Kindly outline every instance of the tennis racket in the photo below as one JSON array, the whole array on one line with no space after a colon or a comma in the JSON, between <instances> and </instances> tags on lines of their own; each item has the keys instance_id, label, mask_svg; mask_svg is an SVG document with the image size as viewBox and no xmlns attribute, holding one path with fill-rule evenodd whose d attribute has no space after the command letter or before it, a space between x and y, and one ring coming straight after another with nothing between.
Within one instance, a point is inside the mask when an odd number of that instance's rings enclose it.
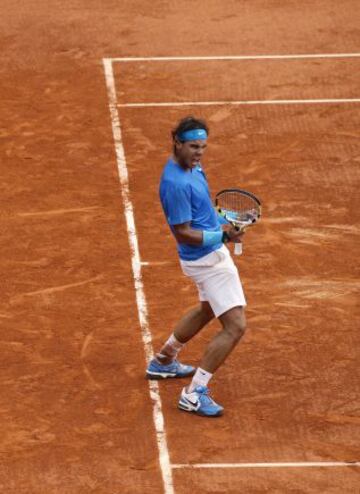
<instances>
[{"instance_id":1,"label":"tennis racket","mask_svg":"<svg viewBox=\"0 0 360 494\"><path fill-rule=\"evenodd\" d=\"M253 194L244 190L236 188L222 190L216 194L215 201L215 207L218 213L236 229L240 231L245 231L247 227L252 226L260 219L261 213L261 201ZM235 255L242 255L242 243L235 243L234 252Z\"/></svg>"}]
</instances>

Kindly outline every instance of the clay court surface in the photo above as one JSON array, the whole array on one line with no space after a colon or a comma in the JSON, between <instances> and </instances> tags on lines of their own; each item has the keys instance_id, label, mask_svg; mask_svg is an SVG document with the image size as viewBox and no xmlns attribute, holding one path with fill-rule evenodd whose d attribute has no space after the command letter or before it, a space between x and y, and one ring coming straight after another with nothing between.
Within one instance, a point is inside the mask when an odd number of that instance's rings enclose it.
<instances>
[{"instance_id":1,"label":"clay court surface","mask_svg":"<svg viewBox=\"0 0 360 494\"><path fill-rule=\"evenodd\" d=\"M2 0L0 10L1 82L0 162L1 302L0 491L5 494L241 494L355 494L360 492L359 312L360 60L360 8L357 0L333 1L188 1ZM198 302L195 288L181 273L173 241L164 221L157 194L160 172L171 150L169 131L187 113L206 118L212 130L204 165L213 193L224 187L240 186L257 194L264 203L262 223L245 236L244 255L237 260L248 301L248 333L212 382L213 396L226 408L224 417L211 421L177 411L177 399L183 383L173 381L150 385L144 378L147 357L165 340L178 316ZM219 326L214 322L182 353L183 360L196 365L206 344ZM145 60L121 60L137 56Z\"/></svg>"}]
</instances>

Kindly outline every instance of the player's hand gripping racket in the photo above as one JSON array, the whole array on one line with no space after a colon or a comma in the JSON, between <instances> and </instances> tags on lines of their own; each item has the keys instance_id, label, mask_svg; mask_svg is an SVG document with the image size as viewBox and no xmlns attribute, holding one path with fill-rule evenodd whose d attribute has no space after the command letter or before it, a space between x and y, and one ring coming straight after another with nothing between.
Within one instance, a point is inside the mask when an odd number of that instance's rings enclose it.
<instances>
[{"instance_id":1,"label":"player's hand gripping racket","mask_svg":"<svg viewBox=\"0 0 360 494\"><path fill-rule=\"evenodd\" d=\"M245 231L246 228L255 224L260 219L261 213L261 204L258 198L254 194L241 189L233 188L231 189L225 189L217 193L215 199L215 206L218 213L236 229L240 231ZM235 243L234 252L235 255L242 255L242 243Z\"/></svg>"}]
</instances>

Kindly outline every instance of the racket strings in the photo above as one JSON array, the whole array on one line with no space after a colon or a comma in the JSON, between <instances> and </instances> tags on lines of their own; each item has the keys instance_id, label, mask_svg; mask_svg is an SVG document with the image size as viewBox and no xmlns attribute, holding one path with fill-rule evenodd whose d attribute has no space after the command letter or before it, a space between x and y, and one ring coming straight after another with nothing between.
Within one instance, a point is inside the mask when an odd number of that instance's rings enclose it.
<instances>
[{"instance_id":1,"label":"racket strings","mask_svg":"<svg viewBox=\"0 0 360 494\"><path fill-rule=\"evenodd\" d=\"M220 194L217 198L217 203L220 208L235 220L243 222L247 222L256 221L260 214L260 208L256 201L249 196L230 191L223 194Z\"/></svg>"}]
</instances>

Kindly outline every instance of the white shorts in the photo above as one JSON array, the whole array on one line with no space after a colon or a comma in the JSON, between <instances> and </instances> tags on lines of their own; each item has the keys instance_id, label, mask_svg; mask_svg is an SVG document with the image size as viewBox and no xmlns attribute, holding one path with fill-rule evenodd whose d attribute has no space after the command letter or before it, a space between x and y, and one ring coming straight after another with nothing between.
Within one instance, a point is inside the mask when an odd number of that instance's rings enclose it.
<instances>
[{"instance_id":1,"label":"white shorts","mask_svg":"<svg viewBox=\"0 0 360 494\"><path fill-rule=\"evenodd\" d=\"M210 305L216 317L218 317L232 308L238 306L246 306L246 301L238 271L232 259L228 249L223 245L221 248L195 261L188 261L180 260L181 267L185 275L191 278L195 283L198 289L200 301L207 301Z\"/></svg>"}]
</instances>

